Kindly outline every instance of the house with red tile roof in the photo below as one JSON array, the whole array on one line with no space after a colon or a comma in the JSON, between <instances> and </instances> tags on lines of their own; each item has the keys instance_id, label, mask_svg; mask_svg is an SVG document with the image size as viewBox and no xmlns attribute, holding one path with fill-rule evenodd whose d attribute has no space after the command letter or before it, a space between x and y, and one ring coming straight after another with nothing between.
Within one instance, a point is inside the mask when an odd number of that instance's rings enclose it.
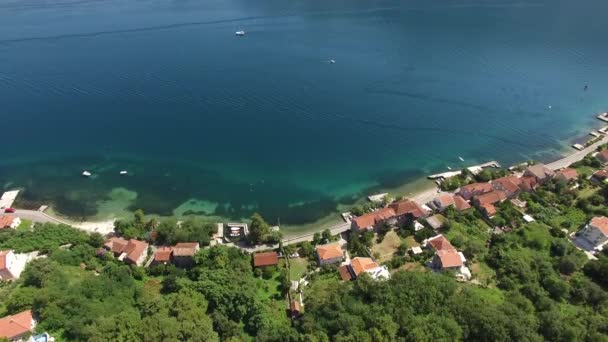
<instances>
[{"instance_id":1,"label":"house with red tile roof","mask_svg":"<svg viewBox=\"0 0 608 342\"><path fill-rule=\"evenodd\" d=\"M275 252L263 252L259 253L254 253L253 258L254 267L263 267L274 266L278 265L278 254Z\"/></svg>"},{"instance_id":2,"label":"house with red tile roof","mask_svg":"<svg viewBox=\"0 0 608 342\"><path fill-rule=\"evenodd\" d=\"M367 213L355 218L351 222L351 229L356 232L364 232L370 230L374 230L378 228L381 224L388 223L394 223L393 221L395 217L395 211L391 208L382 208L372 212Z\"/></svg>"},{"instance_id":3,"label":"house with red tile roof","mask_svg":"<svg viewBox=\"0 0 608 342\"><path fill-rule=\"evenodd\" d=\"M33 318L31 310L27 310L16 314L7 316L0 319L0 338L5 338L11 341L21 341L31 333L35 327L36 322Z\"/></svg>"},{"instance_id":4,"label":"house with red tile roof","mask_svg":"<svg viewBox=\"0 0 608 342\"><path fill-rule=\"evenodd\" d=\"M388 207L393 209L396 217L400 220L416 219L428 216L428 213L424 208L414 201L406 199L391 203Z\"/></svg>"},{"instance_id":5,"label":"house with red tile roof","mask_svg":"<svg viewBox=\"0 0 608 342\"><path fill-rule=\"evenodd\" d=\"M457 276L468 280L471 276L470 271L465 265L466 260L463 254L456 249L443 235L440 234L428 239L423 242L423 246L430 248L436 252L431 263L431 267L435 269L444 271L447 270L453 270L457 272Z\"/></svg>"},{"instance_id":6,"label":"house with red tile roof","mask_svg":"<svg viewBox=\"0 0 608 342\"><path fill-rule=\"evenodd\" d=\"M608 163L608 150L601 150L596 156L601 162L605 164Z\"/></svg>"},{"instance_id":7,"label":"house with red tile roof","mask_svg":"<svg viewBox=\"0 0 608 342\"><path fill-rule=\"evenodd\" d=\"M341 267L339 270L342 280L348 280L348 275L346 274L346 270L350 276L350 279L354 279L358 278L361 274L366 273L375 280L386 279L390 279L390 273L386 266L381 266L372 259L363 257L356 257L351 259L351 263L344 268Z\"/></svg>"},{"instance_id":8,"label":"house with red tile roof","mask_svg":"<svg viewBox=\"0 0 608 342\"><path fill-rule=\"evenodd\" d=\"M172 247L172 253L173 261L177 267L190 267L194 265L194 257L196 253L200 250L200 246L198 242L181 242Z\"/></svg>"},{"instance_id":9,"label":"house with red tile roof","mask_svg":"<svg viewBox=\"0 0 608 342\"><path fill-rule=\"evenodd\" d=\"M543 183L548 180L552 179L554 176L554 172L546 167L544 164L539 163L528 167L524 172L524 176L529 177L534 177L539 183Z\"/></svg>"},{"instance_id":10,"label":"house with red tile roof","mask_svg":"<svg viewBox=\"0 0 608 342\"><path fill-rule=\"evenodd\" d=\"M349 281L354 279L351 273L349 265L341 265L339 268L339 272L340 276L343 281Z\"/></svg>"},{"instance_id":11,"label":"house with red tile roof","mask_svg":"<svg viewBox=\"0 0 608 342\"><path fill-rule=\"evenodd\" d=\"M289 312L290 310L290 315L292 318L296 318L300 317L302 313L301 306L300 302L297 300L291 300L290 305Z\"/></svg>"},{"instance_id":12,"label":"house with red tile roof","mask_svg":"<svg viewBox=\"0 0 608 342\"><path fill-rule=\"evenodd\" d=\"M456 193L466 200L470 200L474 197L493 191L493 186L489 183L473 183L461 187Z\"/></svg>"},{"instance_id":13,"label":"house with red tile roof","mask_svg":"<svg viewBox=\"0 0 608 342\"><path fill-rule=\"evenodd\" d=\"M167 246L164 246L157 248L154 254L154 258L153 263L156 264L166 264L164 265L171 263L172 257L172 248Z\"/></svg>"},{"instance_id":14,"label":"house with red tile roof","mask_svg":"<svg viewBox=\"0 0 608 342\"><path fill-rule=\"evenodd\" d=\"M471 207L470 205L465 199L458 195L455 195L454 198L454 205L457 210L462 211L472 208Z\"/></svg>"},{"instance_id":15,"label":"house with red tile roof","mask_svg":"<svg viewBox=\"0 0 608 342\"><path fill-rule=\"evenodd\" d=\"M522 182L520 178L516 176L510 175L512 176L501 177L490 182L495 190L503 191L507 196L509 198L515 198L522 190L520 186Z\"/></svg>"},{"instance_id":16,"label":"house with red tile roof","mask_svg":"<svg viewBox=\"0 0 608 342\"><path fill-rule=\"evenodd\" d=\"M597 182L606 182L607 179L608 181L608 170L607 170L601 169L603 170L599 170L593 173L592 177L592 181L593 180Z\"/></svg>"},{"instance_id":17,"label":"house with red tile roof","mask_svg":"<svg viewBox=\"0 0 608 342\"><path fill-rule=\"evenodd\" d=\"M602 250L608 242L608 217L603 216L599 216L591 219L591 221L580 231L578 235L587 241L596 250Z\"/></svg>"},{"instance_id":18,"label":"house with red tile roof","mask_svg":"<svg viewBox=\"0 0 608 342\"><path fill-rule=\"evenodd\" d=\"M567 182L575 181L578 177L578 174L576 170L572 168L563 168L565 169L558 170L555 174L555 179Z\"/></svg>"},{"instance_id":19,"label":"house with red tile roof","mask_svg":"<svg viewBox=\"0 0 608 342\"><path fill-rule=\"evenodd\" d=\"M16 273L21 273L17 269L17 258L12 250L4 250L0 252L0 279L5 281L14 279L20 275Z\"/></svg>"},{"instance_id":20,"label":"house with red tile roof","mask_svg":"<svg viewBox=\"0 0 608 342\"><path fill-rule=\"evenodd\" d=\"M0 230L9 228L14 229L18 227L21 223L21 219L18 217L4 215L0 217Z\"/></svg>"},{"instance_id":21,"label":"house with red tile roof","mask_svg":"<svg viewBox=\"0 0 608 342\"><path fill-rule=\"evenodd\" d=\"M473 199L473 203L488 217L490 218L496 214L495 204L503 201L508 198L507 194L503 191L499 190L494 190L494 191L478 196Z\"/></svg>"},{"instance_id":22,"label":"house with red tile roof","mask_svg":"<svg viewBox=\"0 0 608 342\"><path fill-rule=\"evenodd\" d=\"M433 200L433 205L438 209L436 210L442 211L446 209L447 207L456 205L455 204L455 200L453 195L448 193L442 193Z\"/></svg>"},{"instance_id":23,"label":"house with red tile roof","mask_svg":"<svg viewBox=\"0 0 608 342\"><path fill-rule=\"evenodd\" d=\"M137 265L138 266L142 266L147 258L148 245L146 242L133 239L127 240L117 237L112 237L104 242L104 247L108 250L114 253L118 260Z\"/></svg>"},{"instance_id":24,"label":"house with red tile roof","mask_svg":"<svg viewBox=\"0 0 608 342\"><path fill-rule=\"evenodd\" d=\"M344 256L343 251L339 244L336 243L332 244L320 245L316 247L317 258L318 260L318 265L322 266L324 265L342 262Z\"/></svg>"}]
</instances>

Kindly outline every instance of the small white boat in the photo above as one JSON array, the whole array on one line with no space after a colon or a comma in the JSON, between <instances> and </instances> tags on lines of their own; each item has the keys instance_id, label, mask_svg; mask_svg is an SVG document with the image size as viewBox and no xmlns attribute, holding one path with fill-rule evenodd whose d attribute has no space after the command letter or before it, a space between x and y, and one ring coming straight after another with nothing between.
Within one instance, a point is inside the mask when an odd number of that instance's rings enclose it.
<instances>
[{"instance_id":1,"label":"small white boat","mask_svg":"<svg viewBox=\"0 0 608 342\"><path fill-rule=\"evenodd\" d=\"M125 170L121 171L120 170L120 175L126 175L129 173Z\"/></svg>"},{"instance_id":2,"label":"small white boat","mask_svg":"<svg viewBox=\"0 0 608 342\"><path fill-rule=\"evenodd\" d=\"M245 35L245 31L243 30L238 30L240 31L236 31L235 34L237 36L243 36Z\"/></svg>"},{"instance_id":3,"label":"small white boat","mask_svg":"<svg viewBox=\"0 0 608 342\"><path fill-rule=\"evenodd\" d=\"M82 175L85 177L90 177L92 175L91 172L85 170L85 171L82 172Z\"/></svg>"},{"instance_id":4,"label":"small white boat","mask_svg":"<svg viewBox=\"0 0 608 342\"><path fill-rule=\"evenodd\" d=\"M459 158L458 156L459 160L464 162L464 159L463 158L459 156Z\"/></svg>"},{"instance_id":5,"label":"small white boat","mask_svg":"<svg viewBox=\"0 0 608 342\"><path fill-rule=\"evenodd\" d=\"M330 64L334 64L337 62L333 59L332 59L330 60L329 61Z\"/></svg>"},{"instance_id":6,"label":"small white boat","mask_svg":"<svg viewBox=\"0 0 608 342\"><path fill-rule=\"evenodd\" d=\"M453 169L449 166L447 166L448 171L449 170L451 170Z\"/></svg>"}]
</instances>

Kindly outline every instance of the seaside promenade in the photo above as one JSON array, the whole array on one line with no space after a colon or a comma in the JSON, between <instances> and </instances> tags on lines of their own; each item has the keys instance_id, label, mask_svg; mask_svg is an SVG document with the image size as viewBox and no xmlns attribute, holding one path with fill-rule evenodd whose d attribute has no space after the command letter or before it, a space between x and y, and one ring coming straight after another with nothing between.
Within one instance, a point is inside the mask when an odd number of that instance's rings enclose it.
<instances>
[{"instance_id":1,"label":"seaside promenade","mask_svg":"<svg viewBox=\"0 0 608 342\"><path fill-rule=\"evenodd\" d=\"M556 170L561 169L567 167L573 163L577 162L583 159L587 155L595 150L599 146L608 143L608 134L599 141L594 143L587 147L582 150L575 152L567 156L545 165L552 170Z\"/></svg>"}]
</instances>

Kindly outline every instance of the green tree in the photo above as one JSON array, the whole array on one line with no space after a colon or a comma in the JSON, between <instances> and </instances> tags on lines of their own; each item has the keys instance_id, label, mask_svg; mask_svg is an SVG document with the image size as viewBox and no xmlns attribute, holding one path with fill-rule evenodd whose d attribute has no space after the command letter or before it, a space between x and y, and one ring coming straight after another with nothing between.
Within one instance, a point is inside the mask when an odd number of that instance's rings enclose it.
<instances>
[{"instance_id":1,"label":"green tree","mask_svg":"<svg viewBox=\"0 0 608 342\"><path fill-rule=\"evenodd\" d=\"M263 219L261 215L257 213L254 213L251 218L251 223L249 229L249 233L248 238L250 243L254 245L258 245L265 241L265 239L270 233L270 227L267 222Z\"/></svg>"}]
</instances>

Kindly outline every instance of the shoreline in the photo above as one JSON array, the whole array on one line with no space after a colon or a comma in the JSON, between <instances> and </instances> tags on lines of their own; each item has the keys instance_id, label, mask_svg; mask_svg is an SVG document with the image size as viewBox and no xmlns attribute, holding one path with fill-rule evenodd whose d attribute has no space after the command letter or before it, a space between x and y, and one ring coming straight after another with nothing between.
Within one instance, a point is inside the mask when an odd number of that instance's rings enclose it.
<instances>
[{"instance_id":1,"label":"shoreline","mask_svg":"<svg viewBox=\"0 0 608 342\"><path fill-rule=\"evenodd\" d=\"M338 204L337 212L318 219L311 223L300 225L284 225L282 229L284 240L289 241L307 237L327 229L338 231L344 229L345 223L339 213L347 211L354 205L366 202L369 194L386 192L393 197L402 196L422 204L426 204L438 195L438 186L424 175L394 188L375 189L366 194L362 194L360 198L354 203L348 205ZM608 143L608 134L604 134L600 140L581 150L568 153L568 150L572 150L571 141L584 137L574 137L562 141L562 148L558 150L559 158L551 161L541 161L550 168L554 170L560 169L580 160L593 151L599 146ZM97 221L78 221L54 212L51 206L46 213L39 213L49 217L49 221L68 224L88 232L98 232L102 234L107 234L113 231L113 226L117 216ZM219 220L227 218L204 216L203 217ZM152 217L162 218L162 216L150 215ZM586 131L595 130L590 126ZM26 210L29 214L36 211Z\"/></svg>"}]
</instances>

